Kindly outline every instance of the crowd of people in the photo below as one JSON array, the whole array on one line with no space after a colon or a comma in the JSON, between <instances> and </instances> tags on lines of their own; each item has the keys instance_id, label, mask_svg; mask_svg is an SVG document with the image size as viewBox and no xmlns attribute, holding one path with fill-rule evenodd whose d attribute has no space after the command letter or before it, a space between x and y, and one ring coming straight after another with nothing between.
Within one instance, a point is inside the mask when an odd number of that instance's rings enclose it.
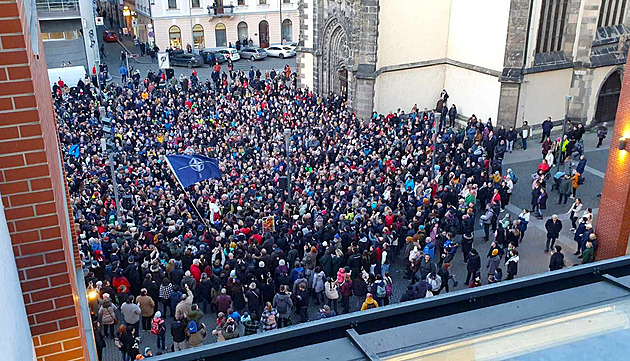
<instances>
[{"instance_id":1,"label":"crowd of people","mask_svg":"<svg viewBox=\"0 0 630 361\"><path fill-rule=\"evenodd\" d=\"M124 360L150 356L140 345L156 345L141 335L140 327L155 336L158 352L199 346L208 335L221 341L310 320L309 306L319 305L318 319L448 292L459 283L451 273L458 252L468 272L465 287L474 287L515 277L518 272L519 248L530 220L526 209L514 220L505 212L517 179L512 169L503 169L503 156L512 150L518 133L471 117L465 128L454 128L454 118L414 106L409 113L400 110L360 121L338 94L321 95L296 86L296 76L289 71L276 74L237 71L221 72L220 81L192 78L168 79L165 74L149 72L143 80L136 72L121 85L110 84L99 89L88 79L74 87L58 84L53 93L71 199L88 288L96 294L90 301L98 344L104 345L103 337L112 337ZM202 154L218 159L223 175L221 179L203 181L183 190L163 159L164 154ZM100 142L107 137L101 118L112 118L114 173L121 199L117 205L108 155ZM481 223L487 243L494 234L486 265L487 279L481 279L482 257L473 245L476 221ZM398 262L410 284L395 301L390 266ZM533 189L544 193L547 170L534 176ZM199 320L205 312L216 314L216 323L205 324ZM582 240L589 224L573 222ZM545 208L539 197L531 204L538 214ZM285 149L284 129L290 129L289 150ZM441 105L447 108L448 93L440 94ZM165 333L170 332L174 343L166 346ZM571 151L562 152L565 168ZM166 317L175 320L167 331ZM573 206L572 218L582 209Z\"/></svg>"}]
</instances>

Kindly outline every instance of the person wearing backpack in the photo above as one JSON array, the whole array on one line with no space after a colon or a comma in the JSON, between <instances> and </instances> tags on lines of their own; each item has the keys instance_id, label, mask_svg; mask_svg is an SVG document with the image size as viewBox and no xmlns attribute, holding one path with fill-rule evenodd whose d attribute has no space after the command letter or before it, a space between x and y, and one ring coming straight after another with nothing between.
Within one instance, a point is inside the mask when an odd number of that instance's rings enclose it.
<instances>
[{"instance_id":1,"label":"person wearing backpack","mask_svg":"<svg viewBox=\"0 0 630 361\"><path fill-rule=\"evenodd\" d=\"M338 311L338 300L339 296L338 285L332 277L329 277L325 285L325 292L327 303L334 311L336 314Z\"/></svg>"},{"instance_id":2,"label":"person wearing backpack","mask_svg":"<svg viewBox=\"0 0 630 361\"><path fill-rule=\"evenodd\" d=\"M278 311L278 327L280 328L285 327L289 325L290 318L292 310L293 304L290 293L288 291L288 285L280 285L280 292L275 295L272 304L274 308Z\"/></svg>"},{"instance_id":3,"label":"person wearing backpack","mask_svg":"<svg viewBox=\"0 0 630 361\"><path fill-rule=\"evenodd\" d=\"M376 277L373 288L374 292L372 294L376 296L375 301L380 305L384 305L384 300L387 296L386 291L386 284L381 275L379 273Z\"/></svg>"},{"instance_id":4,"label":"person wearing backpack","mask_svg":"<svg viewBox=\"0 0 630 361\"><path fill-rule=\"evenodd\" d=\"M366 299L362 305L361 310L362 311L370 309L379 307L379 306L378 302L374 300L371 293L369 293L366 295Z\"/></svg>"},{"instance_id":5,"label":"person wearing backpack","mask_svg":"<svg viewBox=\"0 0 630 361\"><path fill-rule=\"evenodd\" d=\"M166 350L165 340L166 328L164 319L161 318L161 312L157 311L154 316L151 323L151 333L157 336L157 350Z\"/></svg>"},{"instance_id":6,"label":"person wearing backpack","mask_svg":"<svg viewBox=\"0 0 630 361\"><path fill-rule=\"evenodd\" d=\"M386 273L385 273L383 277L383 281L385 282L386 296L383 300L385 306L390 304L390 299L393 293L393 281L388 272Z\"/></svg>"}]
</instances>

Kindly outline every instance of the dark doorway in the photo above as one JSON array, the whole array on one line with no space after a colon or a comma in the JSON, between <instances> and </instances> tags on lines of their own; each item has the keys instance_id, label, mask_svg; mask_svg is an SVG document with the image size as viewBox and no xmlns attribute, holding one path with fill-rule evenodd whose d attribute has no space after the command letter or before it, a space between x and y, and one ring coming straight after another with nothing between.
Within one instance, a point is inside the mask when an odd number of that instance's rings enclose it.
<instances>
[{"instance_id":1,"label":"dark doorway","mask_svg":"<svg viewBox=\"0 0 630 361\"><path fill-rule=\"evenodd\" d=\"M603 122L612 122L615 120L618 103L621 90L621 73L617 71L610 75L603 85L598 96L597 106L593 123L595 124Z\"/></svg>"},{"instance_id":2,"label":"dark doorway","mask_svg":"<svg viewBox=\"0 0 630 361\"><path fill-rule=\"evenodd\" d=\"M264 20L259 23L259 43L261 48L265 48L269 47L269 26L267 21Z\"/></svg>"},{"instance_id":3,"label":"dark doorway","mask_svg":"<svg viewBox=\"0 0 630 361\"><path fill-rule=\"evenodd\" d=\"M343 68L338 71L338 73L340 84L340 94L344 97L342 98L347 99L348 87L348 74L347 69Z\"/></svg>"}]
</instances>

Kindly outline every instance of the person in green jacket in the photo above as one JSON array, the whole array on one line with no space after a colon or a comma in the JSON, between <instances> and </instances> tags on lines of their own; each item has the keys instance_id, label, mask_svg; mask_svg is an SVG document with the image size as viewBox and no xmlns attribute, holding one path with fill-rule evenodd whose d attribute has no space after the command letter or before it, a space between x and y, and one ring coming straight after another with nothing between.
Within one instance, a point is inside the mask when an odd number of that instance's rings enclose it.
<instances>
[{"instance_id":1,"label":"person in green jacket","mask_svg":"<svg viewBox=\"0 0 630 361\"><path fill-rule=\"evenodd\" d=\"M586 243L586 248L583 252L582 257L582 264L585 264L594 262L594 252L593 245L590 241Z\"/></svg>"},{"instance_id":2,"label":"person in green jacket","mask_svg":"<svg viewBox=\"0 0 630 361\"><path fill-rule=\"evenodd\" d=\"M527 139L530 137L531 133L531 127L529 126L527 121L523 121L523 124L521 128L522 146L523 150L527 150Z\"/></svg>"}]
</instances>

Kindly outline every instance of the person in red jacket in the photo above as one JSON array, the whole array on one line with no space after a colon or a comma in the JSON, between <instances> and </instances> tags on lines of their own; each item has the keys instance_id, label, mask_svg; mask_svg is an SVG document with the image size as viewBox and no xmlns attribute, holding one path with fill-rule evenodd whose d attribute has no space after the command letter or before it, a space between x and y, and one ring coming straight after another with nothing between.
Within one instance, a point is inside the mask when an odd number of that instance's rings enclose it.
<instances>
[{"instance_id":1,"label":"person in red jacket","mask_svg":"<svg viewBox=\"0 0 630 361\"><path fill-rule=\"evenodd\" d=\"M196 281L197 284L199 284L201 277L201 273L202 273L199 267L200 261L199 259L194 259L193 262L192 266L191 264L190 271L192 276Z\"/></svg>"},{"instance_id":2,"label":"person in red jacket","mask_svg":"<svg viewBox=\"0 0 630 361\"><path fill-rule=\"evenodd\" d=\"M121 285L123 285L128 289L130 288L130 284L126 277L124 277L121 268L117 269L116 273L112 280L112 285L114 289L118 290Z\"/></svg>"}]
</instances>

